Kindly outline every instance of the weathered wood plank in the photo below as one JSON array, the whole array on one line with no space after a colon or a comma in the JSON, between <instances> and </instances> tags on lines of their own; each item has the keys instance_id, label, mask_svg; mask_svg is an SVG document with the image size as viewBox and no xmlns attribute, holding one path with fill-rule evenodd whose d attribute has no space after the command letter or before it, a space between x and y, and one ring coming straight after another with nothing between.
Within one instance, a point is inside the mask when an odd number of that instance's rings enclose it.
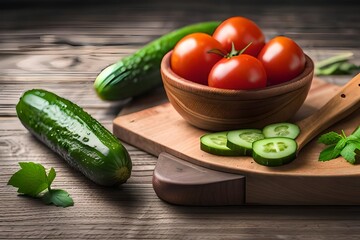
<instances>
[{"instance_id":1,"label":"weathered wood plank","mask_svg":"<svg viewBox=\"0 0 360 240\"><path fill-rule=\"evenodd\" d=\"M22 92L28 88L43 87L66 97L80 105L111 131L112 119L118 114L124 103L111 103L102 101L96 97L91 85L97 73L107 65L135 51L148 42L165 33L187 24L202 21L224 19L232 15L243 15L252 19L262 27L268 38L282 33L295 38L315 60L343 51L353 51L355 55L354 61L359 62L360 23L359 5L349 5L347 0L334 5L334 1L319 1L295 2L285 5L279 0L277 4L256 0L244 5L241 1L224 1L220 4L203 0L193 1L166 1L162 0L146 1L87 1L56 0L51 2L42 0L3 0L0 7L0 220L0 239L44 238L59 239L250 239L358 239L360 235L360 207L264 206L202 208L191 208L168 205L157 198L151 186L152 171L157 158L125 144L132 157L134 165L132 176L126 184L119 188L105 188L95 185L69 166L59 157L33 138L17 119L14 108ZM58 173L53 186L68 190L75 200L75 206L65 209L44 205L37 200L17 196L16 189L6 184L11 174L18 170L18 161L33 161L42 163L47 167L55 167ZM149 95L132 102L132 111L147 106L152 100L157 101L164 99ZM348 77L332 77L325 80L342 85Z\"/></svg>"},{"instance_id":2,"label":"weathered wood plank","mask_svg":"<svg viewBox=\"0 0 360 240\"><path fill-rule=\"evenodd\" d=\"M60 172L58 175L59 182L73 181L77 180L79 185L81 185L83 181L87 181L82 174L74 170L60 157L53 152L29 133L16 118L9 118L6 120L0 119L0 125L5 126L0 132L0 169L7 171L0 175L0 182L5 182L10 178L11 174L15 172L19 169L18 162L37 162L49 167L53 167ZM133 167L132 176L129 182L134 183L150 183L151 181L152 173L156 160L155 156L151 156L141 151L134 147L124 143L124 145L128 150L133 160ZM102 124L110 130L111 122ZM8 124L9 121L13 124Z\"/></svg>"},{"instance_id":3,"label":"weathered wood plank","mask_svg":"<svg viewBox=\"0 0 360 240\"><path fill-rule=\"evenodd\" d=\"M0 110L0 116L15 116L15 106L19 98L24 91L34 88L43 88L56 93L61 96L65 96L82 107L95 117L102 115L110 117L115 117L122 107L129 102L129 100L110 102L104 101L98 98L93 88L93 83L97 75L103 67L123 57L101 58L93 59L87 56L80 58L76 55L62 56L54 55L17 55L11 58L0 58L0 64L4 62L0 82L3 87L0 90L0 103L2 107ZM323 50L309 49L305 52L314 59L314 61L323 59L350 50ZM329 76L322 79L338 85L344 85L352 76ZM354 54L353 62L360 65L360 50L356 49L351 49ZM155 101L160 96L150 93L146 96L140 97L147 99L142 103ZM77 88L77 92L72 90ZM160 91L156 89L154 91ZM161 95L165 98L165 95Z\"/></svg>"}]
</instances>

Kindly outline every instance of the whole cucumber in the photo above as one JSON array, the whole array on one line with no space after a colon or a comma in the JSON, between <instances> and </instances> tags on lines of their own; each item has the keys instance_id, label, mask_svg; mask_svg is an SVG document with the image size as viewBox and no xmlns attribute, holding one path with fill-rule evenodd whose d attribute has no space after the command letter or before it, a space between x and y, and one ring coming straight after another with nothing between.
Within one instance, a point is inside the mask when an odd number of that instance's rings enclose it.
<instances>
[{"instance_id":1,"label":"whole cucumber","mask_svg":"<svg viewBox=\"0 0 360 240\"><path fill-rule=\"evenodd\" d=\"M129 155L126 149L116 137L96 120L86 112L82 108L70 101L60 97L53 93L42 89L34 89L25 92L20 99L16 106L17 116L25 127L34 135L54 151L60 155L73 167L79 170L87 177L96 183L102 185L109 186L126 182L131 175L132 163Z\"/></svg>"},{"instance_id":2,"label":"whole cucumber","mask_svg":"<svg viewBox=\"0 0 360 240\"><path fill-rule=\"evenodd\" d=\"M161 37L147 44L132 55L130 55L107 67L98 75L94 83L94 87L99 97L104 100L121 100L129 97L133 97L141 94L161 84L160 65L163 56L174 47L179 40L190 33L201 32L212 34L213 32L220 22L210 21L212 22L205 22L189 25L164 35Z\"/></svg>"}]
</instances>

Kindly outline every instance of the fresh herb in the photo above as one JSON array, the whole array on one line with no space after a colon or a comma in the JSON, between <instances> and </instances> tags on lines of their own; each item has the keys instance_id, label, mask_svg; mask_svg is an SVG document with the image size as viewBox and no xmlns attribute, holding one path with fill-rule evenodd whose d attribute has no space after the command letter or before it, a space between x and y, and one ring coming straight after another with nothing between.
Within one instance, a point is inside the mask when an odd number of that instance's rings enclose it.
<instances>
[{"instance_id":1,"label":"fresh herb","mask_svg":"<svg viewBox=\"0 0 360 240\"><path fill-rule=\"evenodd\" d=\"M336 158L341 156L347 161L352 164L356 164L356 158L360 156L360 126L350 135L346 136L343 130L341 134L334 132L330 132L323 135L318 139L318 142L327 145L325 149L321 151L319 157L319 161L328 161Z\"/></svg>"},{"instance_id":2,"label":"fresh herb","mask_svg":"<svg viewBox=\"0 0 360 240\"><path fill-rule=\"evenodd\" d=\"M353 58L353 53L345 53L343 54L335 55L335 56L325 59L316 63L315 66L315 74L319 76L324 75L344 75L351 74L355 72L360 70L360 66L354 64L349 61Z\"/></svg>"},{"instance_id":3,"label":"fresh herb","mask_svg":"<svg viewBox=\"0 0 360 240\"><path fill-rule=\"evenodd\" d=\"M20 162L19 164L21 168L20 170L13 174L9 181L8 180L8 185L18 188L18 193L30 196L36 198L40 198L47 204L52 204L63 207L73 206L74 204L73 200L66 191L58 189L51 189L51 185L56 176L55 168L51 168L47 175L45 168L40 164L35 163L31 162ZM44 194L40 194L46 190L47 190Z\"/></svg>"},{"instance_id":4,"label":"fresh herb","mask_svg":"<svg viewBox=\"0 0 360 240\"><path fill-rule=\"evenodd\" d=\"M51 203L57 206L67 207L69 206L73 206L74 204L73 200L66 191L59 189L53 189L55 190L51 190L45 193L42 197L43 202L47 204L51 204Z\"/></svg>"}]
</instances>

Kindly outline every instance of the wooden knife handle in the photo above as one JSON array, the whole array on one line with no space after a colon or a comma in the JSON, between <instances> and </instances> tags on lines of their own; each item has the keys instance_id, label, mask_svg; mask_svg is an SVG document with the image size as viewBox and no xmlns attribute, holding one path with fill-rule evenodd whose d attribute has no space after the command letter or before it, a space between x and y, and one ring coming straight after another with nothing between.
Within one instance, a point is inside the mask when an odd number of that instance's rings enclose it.
<instances>
[{"instance_id":1,"label":"wooden knife handle","mask_svg":"<svg viewBox=\"0 0 360 240\"><path fill-rule=\"evenodd\" d=\"M338 91L335 96L328 101L325 105L316 112L310 116L298 122L297 123L301 130L300 136L296 140L298 144L298 152L311 140L316 136L329 127L350 114L360 107L360 74L357 74L356 76L340 89Z\"/></svg>"}]
</instances>

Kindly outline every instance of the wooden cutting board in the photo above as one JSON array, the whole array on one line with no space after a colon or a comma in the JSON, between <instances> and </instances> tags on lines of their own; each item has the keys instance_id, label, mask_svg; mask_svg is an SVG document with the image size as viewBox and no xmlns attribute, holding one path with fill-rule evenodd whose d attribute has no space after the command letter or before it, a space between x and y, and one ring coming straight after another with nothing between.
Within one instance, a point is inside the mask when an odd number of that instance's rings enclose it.
<instances>
[{"instance_id":1,"label":"wooden cutting board","mask_svg":"<svg viewBox=\"0 0 360 240\"><path fill-rule=\"evenodd\" d=\"M322 163L317 160L320 152L324 146L316 142L316 138L305 146L294 161L289 164L279 167L267 167L259 165L250 157L225 157L212 155L200 150L199 139L206 132L189 125L174 109L169 102L158 106L115 118L113 125L113 132L120 139L145 151L157 156L161 153L165 152L191 163L215 170L239 174L245 176L245 204L360 204L360 165L351 165L342 158ZM325 104L335 93L339 87L325 82L318 79L314 79L307 99L292 121L296 121L308 116ZM346 134L350 134L360 123L360 110L357 111L325 131L339 131L344 130Z\"/></svg>"}]
</instances>

